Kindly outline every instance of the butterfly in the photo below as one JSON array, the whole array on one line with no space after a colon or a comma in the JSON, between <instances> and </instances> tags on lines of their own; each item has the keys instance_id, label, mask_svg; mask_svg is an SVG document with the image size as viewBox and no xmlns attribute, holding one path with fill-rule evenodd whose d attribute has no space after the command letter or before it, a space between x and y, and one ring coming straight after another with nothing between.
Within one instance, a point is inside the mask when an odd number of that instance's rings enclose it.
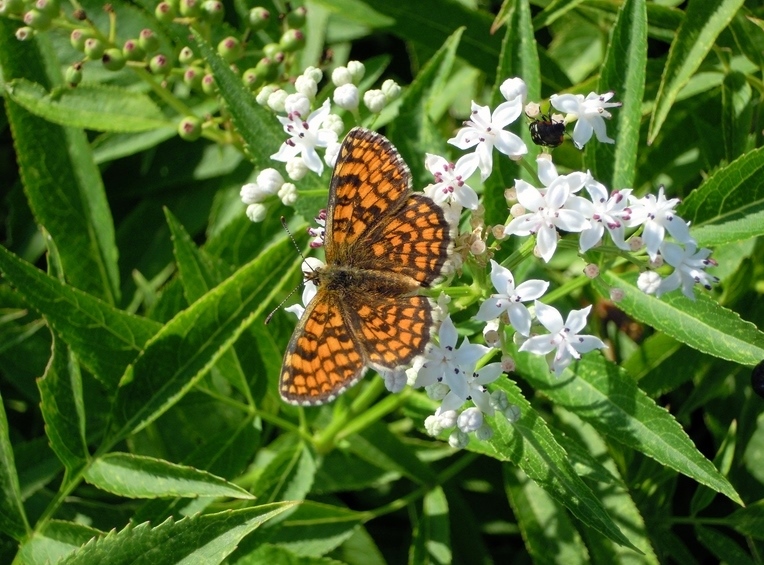
<instances>
[{"instance_id":1,"label":"butterfly","mask_svg":"<svg viewBox=\"0 0 764 565\"><path fill-rule=\"evenodd\" d=\"M441 207L426 195L411 192L411 172L393 145L381 134L362 128L353 128L341 145L330 183L325 240L326 265L306 274L306 278L317 285L317 292L306 308L292 335L284 356L279 387L282 398L293 405L316 405L331 401L361 378L367 366L382 371L396 370L411 363L414 358L422 353L430 339L434 318L432 301L416 291L430 286L442 276L452 245L451 228Z\"/></svg>"}]
</instances>

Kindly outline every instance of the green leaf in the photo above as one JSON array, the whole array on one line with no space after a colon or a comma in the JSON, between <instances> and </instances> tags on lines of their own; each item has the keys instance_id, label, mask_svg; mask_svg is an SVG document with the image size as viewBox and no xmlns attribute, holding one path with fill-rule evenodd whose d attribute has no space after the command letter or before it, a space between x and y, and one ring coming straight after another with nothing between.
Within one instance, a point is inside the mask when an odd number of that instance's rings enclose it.
<instances>
[{"instance_id":1,"label":"green leaf","mask_svg":"<svg viewBox=\"0 0 764 565\"><path fill-rule=\"evenodd\" d=\"M409 563L451 564L453 555L450 546L449 523L449 512L448 503L444 492L440 487L436 487L426 493L423 500L422 514L414 529L412 544L409 550Z\"/></svg>"},{"instance_id":2,"label":"green leaf","mask_svg":"<svg viewBox=\"0 0 764 565\"><path fill-rule=\"evenodd\" d=\"M718 558L720 563L733 563L737 565L753 565L759 562L753 559L739 544L730 537L717 530L696 525L695 530L698 541L707 548Z\"/></svg>"},{"instance_id":3,"label":"green leaf","mask_svg":"<svg viewBox=\"0 0 764 565\"><path fill-rule=\"evenodd\" d=\"M739 509L726 518L725 522L743 535L752 537L759 540L764 540L764 500L759 500L743 508Z\"/></svg>"},{"instance_id":4,"label":"green leaf","mask_svg":"<svg viewBox=\"0 0 764 565\"><path fill-rule=\"evenodd\" d=\"M755 325L740 318L738 314L723 307L705 295L699 294L694 302L678 292L666 294L659 299L641 292L635 285L636 275L621 276L609 270L593 282L602 296L609 296L610 288L620 288L624 293L624 299L618 302L618 307L632 317L702 352L743 365L755 366L764 356L764 334L757 329Z\"/></svg>"},{"instance_id":5,"label":"green leaf","mask_svg":"<svg viewBox=\"0 0 764 565\"><path fill-rule=\"evenodd\" d=\"M551 374L544 359L528 354L519 354L516 359L522 374L536 389L545 393L557 404L566 408L590 424L600 433L649 456L664 465L688 476L737 502L742 504L740 497L732 486L698 450L672 415L647 396L626 373L597 354L585 355L575 367L575 373L567 371L560 379Z\"/></svg>"},{"instance_id":6,"label":"green leaf","mask_svg":"<svg viewBox=\"0 0 764 565\"><path fill-rule=\"evenodd\" d=\"M691 0L688 4L683 21L672 43L664 70L648 133L648 144L654 141L680 91L689 81L713 46L718 35L726 27L743 4L745 0L720 0L716 2L709 2L705 0Z\"/></svg>"},{"instance_id":7,"label":"green leaf","mask_svg":"<svg viewBox=\"0 0 764 565\"><path fill-rule=\"evenodd\" d=\"M9 435L9 428L4 405L0 395L0 526L0 531L13 538L19 540L30 533L25 512L16 468L14 460L14 455Z\"/></svg>"},{"instance_id":8,"label":"green leaf","mask_svg":"<svg viewBox=\"0 0 764 565\"><path fill-rule=\"evenodd\" d=\"M276 153L285 136L276 118L256 102L254 96L243 84L241 78L236 75L222 58L195 29L190 29L199 51L211 69L218 89L226 104L236 129L243 139L249 156L259 168L274 166L269 156Z\"/></svg>"},{"instance_id":9,"label":"green leaf","mask_svg":"<svg viewBox=\"0 0 764 565\"><path fill-rule=\"evenodd\" d=\"M253 493L257 498L266 502L273 502L281 500L302 500L307 496L313 486L316 470L316 464L315 455L308 446L301 442L295 442L290 445L283 446L261 472L251 489Z\"/></svg>"},{"instance_id":10,"label":"green leaf","mask_svg":"<svg viewBox=\"0 0 764 565\"><path fill-rule=\"evenodd\" d=\"M690 194L678 207L678 213L684 220L692 222L692 234L700 246L710 246L739 241L764 234L764 210L762 206L764 202L764 148L758 148L743 155L729 165L718 170L708 177L704 183Z\"/></svg>"},{"instance_id":11,"label":"green leaf","mask_svg":"<svg viewBox=\"0 0 764 565\"><path fill-rule=\"evenodd\" d=\"M732 161L743 154L747 148L752 122L754 108L752 88L748 82L745 73L733 71L725 75L722 87L722 130L726 161Z\"/></svg>"},{"instance_id":12,"label":"green leaf","mask_svg":"<svg viewBox=\"0 0 764 565\"><path fill-rule=\"evenodd\" d=\"M45 274L0 246L0 270L26 300L29 305L43 315L50 326L69 346L78 359L102 382L111 390L115 390L120 377L129 363L133 361L145 344L162 327L157 323L119 310L83 292L68 286Z\"/></svg>"},{"instance_id":13,"label":"green leaf","mask_svg":"<svg viewBox=\"0 0 764 565\"><path fill-rule=\"evenodd\" d=\"M451 35L417 75L402 97L398 117L388 125L388 137L392 140L411 169L414 180L426 178L424 163L425 151L439 149L445 152L445 143L441 134L436 129L430 118L428 110L434 99L440 95L444 84L450 73L454 63L456 50L463 34L463 28L459 28Z\"/></svg>"},{"instance_id":14,"label":"green leaf","mask_svg":"<svg viewBox=\"0 0 764 565\"><path fill-rule=\"evenodd\" d=\"M41 399L41 410L46 426L46 432L52 448L70 474L74 474L86 464L89 456L85 434L86 415L83 398L82 381L79 364L75 356L71 354L61 339L54 334L52 356L42 378L37 381Z\"/></svg>"},{"instance_id":15,"label":"green leaf","mask_svg":"<svg viewBox=\"0 0 764 565\"><path fill-rule=\"evenodd\" d=\"M620 8L612 32L599 79L597 93L612 91L616 93L616 100L624 104L619 108L613 109L613 125L608 124L609 136L615 139L615 144L601 143L597 141L587 144L585 154L585 163L596 179L611 189L634 187L646 73L647 55L647 11L645 0L627 0Z\"/></svg>"},{"instance_id":16,"label":"green leaf","mask_svg":"<svg viewBox=\"0 0 764 565\"><path fill-rule=\"evenodd\" d=\"M54 563L60 563L63 559L93 538L103 534L99 530L82 524L57 520L52 520L45 523L44 527L35 531L33 535L20 546L15 562L21 564Z\"/></svg>"},{"instance_id":17,"label":"green leaf","mask_svg":"<svg viewBox=\"0 0 764 565\"><path fill-rule=\"evenodd\" d=\"M283 237L267 248L255 259L168 322L149 342L141 354L124 374L122 385L118 392L114 410L115 438L119 439L146 426L157 418L187 392L205 374L252 323L263 318L272 299L281 290L290 266L294 267L294 249L290 239ZM267 378L262 372L258 378Z\"/></svg>"},{"instance_id":18,"label":"green leaf","mask_svg":"<svg viewBox=\"0 0 764 565\"><path fill-rule=\"evenodd\" d=\"M61 562L66 565L90 565L94 563L108 563L112 565L174 565L178 563L219 563L233 551L241 540L260 526L292 507L295 503L279 503L212 514L191 516L176 522L170 519L153 528L147 523L134 526L129 526L117 533L111 532L102 537L96 538Z\"/></svg>"},{"instance_id":19,"label":"green leaf","mask_svg":"<svg viewBox=\"0 0 764 565\"><path fill-rule=\"evenodd\" d=\"M94 163L86 137L82 131L59 126L32 115L11 100L7 100L5 107L11 126L20 170L26 196L37 223L47 231L59 250L65 277L72 285L102 298L110 303L115 303L119 296L119 285L114 228L100 173ZM6 66L6 61L0 56L3 69L8 75L14 65ZM0 53L6 49L0 44Z\"/></svg>"},{"instance_id":20,"label":"green leaf","mask_svg":"<svg viewBox=\"0 0 764 565\"><path fill-rule=\"evenodd\" d=\"M136 132L169 127L173 125L162 113L158 106L144 93L98 84L83 84L75 88L59 87L48 93L44 87L34 82L21 78L12 81L5 86L6 92L11 99L31 113L50 122L60 125L105 132Z\"/></svg>"},{"instance_id":21,"label":"green leaf","mask_svg":"<svg viewBox=\"0 0 764 565\"><path fill-rule=\"evenodd\" d=\"M634 548L633 544L627 539L573 467L565 451L555 440L545 422L522 395L516 384L507 379L498 383L499 388L505 391L510 402L520 409L520 418L511 425L502 415L495 418L495 434L491 440L482 442L469 442L467 449L488 455L502 461L510 461L520 468L555 500L564 506L579 519L614 542L627 547Z\"/></svg>"},{"instance_id":22,"label":"green leaf","mask_svg":"<svg viewBox=\"0 0 764 565\"><path fill-rule=\"evenodd\" d=\"M188 497L226 497L240 499L251 499L256 498L243 489L221 478L201 470L150 457L124 453L109 453L94 460L84 474L87 481L97 487L111 493L130 498Z\"/></svg>"},{"instance_id":23,"label":"green leaf","mask_svg":"<svg viewBox=\"0 0 764 565\"><path fill-rule=\"evenodd\" d=\"M287 518L274 528L275 532L269 539L269 543L281 545L297 555L319 557L331 551L348 539L359 525L372 516L359 513L343 508L306 500Z\"/></svg>"},{"instance_id":24,"label":"green leaf","mask_svg":"<svg viewBox=\"0 0 764 565\"><path fill-rule=\"evenodd\" d=\"M586 546L563 506L559 504L536 483L518 468L505 465L503 469L504 485L514 515L521 530L526 549L536 563L582 564L590 562Z\"/></svg>"}]
</instances>

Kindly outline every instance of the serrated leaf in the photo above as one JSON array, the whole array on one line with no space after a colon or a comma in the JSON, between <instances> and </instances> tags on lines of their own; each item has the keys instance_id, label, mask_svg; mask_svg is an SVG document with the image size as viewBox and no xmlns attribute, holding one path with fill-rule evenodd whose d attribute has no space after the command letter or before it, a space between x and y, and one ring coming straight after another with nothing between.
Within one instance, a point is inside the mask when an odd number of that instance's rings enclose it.
<instances>
[{"instance_id":1,"label":"serrated leaf","mask_svg":"<svg viewBox=\"0 0 764 565\"><path fill-rule=\"evenodd\" d=\"M556 442L547 425L522 395L516 384L508 380L503 380L497 385L506 392L510 403L519 407L521 417L511 424L502 416L495 418L495 432L493 438L487 441L469 443L467 449L488 455L502 461L510 461L521 469L550 495L555 500L566 507L579 519L614 542L632 549L636 548L624 535L589 488L582 480L571 464L564 449Z\"/></svg>"},{"instance_id":2,"label":"serrated leaf","mask_svg":"<svg viewBox=\"0 0 764 565\"><path fill-rule=\"evenodd\" d=\"M59 125L105 132L136 132L170 127L174 125L164 116L159 108L147 94L100 84L81 84L76 88L60 87L49 93L42 85L23 79L16 79L5 85L6 92L11 99L31 113L48 121Z\"/></svg>"},{"instance_id":3,"label":"serrated leaf","mask_svg":"<svg viewBox=\"0 0 764 565\"><path fill-rule=\"evenodd\" d=\"M270 543L281 545L297 555L319 557L334 549L350 537L358 526L366 520L368 516L348 509L310 501L305 501L287 518L275 527L273 535L268 539Z\"/></svg>"},{"instance_id":4,"label":"serrated leaf","mask_svg":"<svg viewBox=\"0 0 764 565\"><path fill-rule=\"evenodd\" d=\"M44 524L43 528L34 532L30 538L20 545L15 562L21 564L58 563L94 537L103 534L99 530L80 524L58 520L52 520Z\"/></svg>"},{"instance_id":5,"label":"serrated leaf","mask_svg":"<svg viewBox=\"0 0 764 565\"><path fill-rule=\"evenodd\" d=\"M45 274L0 246L0 271L16 288L31 307L38 311L69 346L83 364L103 383L111 390L116 389L120 377L129 363L133 361L144 345L161 328L160 324L117 309L88 294L68 286Z\"/></svg>"},{"instance_id":6,"label":"serrated leaf","mask_svg":"<svg viewBox=\"0 0 764 565\"><path fill-rule=\"evenodd\" d=\"M191 516L176 522L170 519L153 528L147 523L128 527L116 533L112 532L102 537L96 538L61 562L66 565L90 565L94 563L108 563L112 565L175 565L179 563L203 563L212 565L222 562L236 547L240 540L266 522L292 507L295 503L279 503L213 514Z\"/></svg>"},{"instance_id":7,"label":"serrated leaf","mask_svg":"<svg viewBox=\"0 0 764 565\"><path fill-rule=\"evenodd\" d=\"M221 478L201 470L150 457L124 453L110 453L94 459L84 473L86 480L102 490L130 498L189 497L226 497L240 499L251 499L256 498L243 489Z\"/></svg>"},{"instance_id":8,"label":"serrated leaf","mask_svg":"<svg viewBox=\"0 0 764 565\"><path fill-rule=\"evenodd\" d=\"M764 356L764 334L751 323L744 320L736 313L725 308L699 292L694 302L678 292L666 294L659 299L641 292L635 285L636 275L621 276L609 270L593 282L602 296L609 296L610 288L618 288L624 291L624 297L617 306L632 317L665 333L677 340L705 353L744 365L755 366Z\"/></svg>"},{"instance_id":9,"label":"serrated leaf","mask_svg":"<svg viewBox=\"0 0 764 565\"><path fill-rule=\"evenodd\" d=\"M688 82L711 49L719 33L726 27L743 4L745 0L720 0L716 2L709 2L705 0L692 0L688 4L683 21L672 43L664 70L648 133L648 143L654 141L680 91Z\"/></svg>"},{"instance_id":10,"label":"serrated leaf","mask_svg":"<svg viewBox=\"0 0 764 565\"><path fill-rule=\"evenodd\" d=\"M59 337L53 334L53 343L52 354L44 375L38 381L41 401L40 405L51 447L62 462L69 473L73 474L85 465L89 455L85 433L85 408L82 393L82 381L79 364Z\"/></svg>"},{"instance_id":11,"label":"serrated leaf","mask_svg":"<svg viewBox=\"0 0 764 565\"><path fill-rule=\"evenodd\" d=\"M119 275L113 222L99 170L94 163L87 139L83 131L57 125L33 115L9 98L5 99L5 111L12 131L18 164L26 196L37 223L45 229L58 247L66 280L76 287L102 298L111 304L119 299ZM54 83L61 78L59 73L46 66L44 61L55 57L46 41L20 42L16 41L8 19L2 18L0 25L0 66L5 81L23 77L42 84Z\"/></svg>"},{"instance_id":12,"label":"serrated leaf","mask_svg":"<svg viewBox=\"0 0 764 565\"><path fill-rule=\"evenodd\" d=\"M168 322L149 342L141 354L125 373L114 407L115 438L119 439L146 426L157 418L187 392L207 372L250 325L263 317L268 306L287 279L285 274L295 267L293 246L289 239L282 237L263 251L258 258L246 265ZM260 378L267 378L261 372Z\"/></svg>"},{"instance_id":13,"label":"serrated leaf","mask_svg":"<svg viewBox=\"0 0 764 565\"><path fill-rule=\"evenodd\" d=\"M281 127L275 117L256 102L252 93L243 85L242 81L222 58L195 29L191 28L191 32L202 56L211 69L217 86L230 114L236 130L245 142L250 156L258 167L264 168L274 166L269 156L276 153L285 137Z\"/></svg>"},{"instance_id":14,"label":"serrated leaf","mask_svg":"<svg viewBox=\"0 0 764 565\"><path fill-rule=\"evenodd\" d=\"M764 148L758 148L745 154L730 164L716 171L699 187L693 191L678 207L678 213L684 219L691 222L693 227L692 234L700 246L710 246L739 241L764 234Z\"/></svg>"},{"instance_id":15,"label":"serrated leaf","mask_svg":"<svg viewBox=\"0 0 764 565\"><path fill-rule=\"evenodd\" d=\"M270 544L265 543L243 557L235 560L233 565L258 565L267 564L290 565L347 565L348 561L342 561L326 557L314 557L298 556L284 548ZM359 553L364 561L366 563L367 555Z\"/></svg>"},{"instance_id":16,"label":"serrated leaf","mask_svg":"<svg viewBox=\"0 0 764 565\"><path fill-rule=\"evenodd\" d=\"M23 504L16 466L14 460L14 455L9 435L9 427L4 405L0 395L0 531L15 539L20 540L30 532Z\"/></svg>"},{"instance_id":17,"label":"serrated leaf","mask_svg":"<svg viewBox=\"0 0 764 565\"><path fill-rule=\"evenodd\" d=\"M610 91L616 92L616 99L624 105L613 110L612 125L608 123L609 136L616 140L615 144L595 142L587 144L585 154L585 163L596 179L612 189L620 189L634 186L645 83L647 58L647 9L645 0L627 0L620 8L611 34L598 84L597 92L602 93Z\"/></svg>"},{"instance_id":18,"label":"serrated leaf","mask_svg":"<svg viewBox=\"0 0 764 565\"><path fill-rule=\"evenodd\" d=\"M503 469L504 485L514 515L521 530L525 547L536 563L584 564L590 562L586 546L563 506L559 504L537 484L529 478L520 469L505 465ZM549 549L553 543L554 549L551 556Z\"/></svg>"},{"instance_id":19,"label":"serrated leaf","mask_svg":"<svg viewBox=\"0 0 764 565\"><path fill-rule=\"evenodd\" d=\"M445 494L440 487L436 487L426 493L423 500L422 514L414 530L412 544L409 551L409 563L451 564L453 555L450 547L449 522L449 509Z\"/></svg>"},{"instance_id":20,"label":"serrated leaf","mask_svg":"<svg viewBox=\"0 0 764 565\"><path fill-rule=\"evenodd\" d=\"M626 373L597 354L585 355L575 366L575 374L568 372L558 379L550 373L545 360L527 354L517 356L517 362L524 377L538 390L543 391L557 404L566 408L593 426L598 432L646 455L666 466L686 475L741 504L741 499L730 483L698 450L672 415L646 395Z\"/></svg>"}]
</instances>

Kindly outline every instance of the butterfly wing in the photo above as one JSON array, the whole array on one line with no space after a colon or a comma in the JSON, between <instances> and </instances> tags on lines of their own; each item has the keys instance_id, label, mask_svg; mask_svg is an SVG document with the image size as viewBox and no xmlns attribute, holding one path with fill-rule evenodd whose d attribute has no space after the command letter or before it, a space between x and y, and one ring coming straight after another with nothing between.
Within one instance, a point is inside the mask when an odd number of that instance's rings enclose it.
<instances>
[{"instance_id":1,"label":"butterfly wing","mask_svg":"<svg viewBox=\"0 0 764 565\"><path fill-rule=\"evenodd\" d=\"M308 405L321 404L333 400L336 396L359 380L363 374L364 363L360 349L354 340L342 314L342 306L336 294L323 287L319 287L317 294L308 305L295 330L285 352L279 386L281 396L286 401L293 404Z\"/></svg>"},{"instance_id":2,"label":"butterfly wing","mask_svg":"<svg viewBox=\"0 0 764 565\"><path fill-rule=\"evenodd\" d=\"M386 216L394 213L405 201L411 191L411 176L408 168L392 144L383 135L361 128L354 128L348 133L341 146L331 181L327 217L325 248L327 263L351 264L356 246L371 227L384 220Z\"/></svg>"}]
</instances>

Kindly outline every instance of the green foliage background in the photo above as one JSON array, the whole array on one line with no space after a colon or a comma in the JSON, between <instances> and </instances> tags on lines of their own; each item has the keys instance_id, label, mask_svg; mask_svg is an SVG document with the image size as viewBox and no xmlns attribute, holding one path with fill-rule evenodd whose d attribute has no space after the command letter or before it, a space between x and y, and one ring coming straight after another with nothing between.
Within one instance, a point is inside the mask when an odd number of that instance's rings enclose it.
<instances>
[{"instance_id":1,"label":"green foliage background","mask_svg":"<svg viewBox=\"0 0 764 565\"><path fill-rule=\"evenodd\" d=\"M760 563L764 546L764 401L750 390L750 370L764 358L761 234L764 230L764 162L761 110L764 43L759 1L507 0L502 5L452 0L318 0L307 2L306 45L292 64L298 69L317 64L328 47L337 65L356 57L366 62L368 86L392 76L405 86L403 98L377 121L410 164L418 188L427 183L422 156L446 151L445 141L468 113L470 98L495 103L502 80L520 75L536 101L556 92L615 91L623 104L607 127L616 145L596 144L579 153L569 142L553 153L559 168L589 170L610 189L633 187L638 194L656 191L659 184L684 201L679 211L701 246L714 246L720 285L694 302L675 294L658 300L635 289L635 273L611 270L585 286L560 264L527 266L552 280L564 308L597 301L600 335L610 343L612 359L590 355L557 380L542 361L519 355L517 372L499 385L522 413L515 424L496 418L493 438L457 452L423 434L422 421L436 406L421 392L384 393L381 378L369 378L328 407L300 409L281 403L276 388L282 353L295 321L280 312L266 328L261 321L300 280L300 260L277 219L284 213L302 245L305 221L325 204L329 173L301 184L297 209L274 209L261 225L247 221L237 193L255 168L264 168L284 137L273 115L261 107L212 46L227 35L242 35L249 3L227 2L225 23L192 32L182 23L161 25L153 19L154 3L114 1L120 42L150 26L170 53L190 45L214 73L220 98L168 91L147 71L131 68L113 74L88 63L83 84L72 90L63 83L63 70L78 58L60 29L17 42L18 20L0 17L3 245L0 252L0 561L20 563L289 563L684 562ZM506 161L482 189L488 224L507 220L503 189L527 173ZM175 133L182 116L218 114L225 125L192 144ZM109 28L101 2L82 3L97 26ZM613 286L625 290L620 313L604 300ZM259 48L280 25L274 20L266 32L251 34L251 45ZM456 317L463 332L480 334L466 312Z\"/></svg>"}]
</instances>

